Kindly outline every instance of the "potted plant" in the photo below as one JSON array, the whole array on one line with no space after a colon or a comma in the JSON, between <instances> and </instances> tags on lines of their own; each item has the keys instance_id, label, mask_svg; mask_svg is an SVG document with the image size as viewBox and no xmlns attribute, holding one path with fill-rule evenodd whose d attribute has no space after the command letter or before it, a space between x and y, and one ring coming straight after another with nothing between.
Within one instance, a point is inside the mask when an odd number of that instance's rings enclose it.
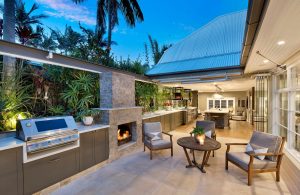
<instances>
[{"instance_id":1,"label":"potted plant","mask_svg":"<svg viewBox=\"0 0 300 195\"><path fill-rule=\"evenodd\" d=\"M100 111L95 109L85 109L81 111L78 115L78 116L81 120L82 122L85 126L89 126L93 124L94 118L94 116L100 114Z\"/></svg>"},{"instance_id":2,"label":"potted plant","mask_svg":"<svg viewBox=\"0 0 300 195\"><path fill-rule=\"evenodd\" d=\"M168 111L172 110L172 103L166 102L165 104L164 102L165 109Z\"/></svg>"},{"instance_id":3,"label":"potted plant","mask_svg":"<svg viewBox=\"0 0 300 195\"><path fill-rule=\"evenodd\" d=\"M196 142L201 144L202 146L204 143L205 137L205 133L203 128L198 126L196 128L195 126L192 132L191 132L194 136L194 138Z\"/></svg>"}]
</instances>

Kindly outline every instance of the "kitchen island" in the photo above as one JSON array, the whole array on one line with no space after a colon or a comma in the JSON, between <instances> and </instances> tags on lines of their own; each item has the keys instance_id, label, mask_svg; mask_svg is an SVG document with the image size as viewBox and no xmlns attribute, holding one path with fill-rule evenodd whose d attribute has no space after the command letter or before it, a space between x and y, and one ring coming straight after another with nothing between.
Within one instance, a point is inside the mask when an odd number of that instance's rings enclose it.
<instances>
[{"instance_id":1,"label":"kitchen island","mask_svg":"<svg viewBox=\"0 0 300 195\"><path fill-rule=\"evenodd\" d=\"M222 129L227 128L229 128L229 112L228 110L210 109L212 110L207 110L203 113L205 113L205 120L207 120L214 121L215 123L216 128Z\"/></svg>"}]
</instances>

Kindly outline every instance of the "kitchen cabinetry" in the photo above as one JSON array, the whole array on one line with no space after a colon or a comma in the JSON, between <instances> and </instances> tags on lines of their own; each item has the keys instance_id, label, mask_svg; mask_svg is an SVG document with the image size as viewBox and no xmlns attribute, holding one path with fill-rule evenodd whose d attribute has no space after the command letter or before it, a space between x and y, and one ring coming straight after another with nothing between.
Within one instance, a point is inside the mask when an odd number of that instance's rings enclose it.
<instances>
[{"instance_id":1,"label":"kitchen cabinetry","mask_svg":"<svg viewBox=\"0 0 300 195\"><path fill-rule=\"evenodd\" d=\"M23 183L22 162L22 147L18 147L18 148L9 149L2 151L0 151L0 157L1 155L0 162L0 193L2 193L8 195L19 195L23 194Z\"/></svg>"},{"instance_id":2,"label":"kitchen cabinetry","mask_svg":"<svg viewBox=\"0 0 300 195\"><path fill-rule=\"evenodd\" d=\"M163 130L164 132L168 132L171 131L171 121L172 123L171 118L172 118L171 115L175 114L173 113L171 114L167 114L163 116L164 118L164 126Z\"/></svg>"},{"instance_id":3,"label":"kitchen cabinetry","mask_svg":"<svg viewBox=\"0 0 300 195\"><path fill-rule=\"evenodd\" d=\"M187 111L184 111L184 124L187 124L196 119L197 119L197 114L198 116L197 109L198 108L188 108Z\"/></svg>"},{"instance_id":4,"label":"kitchen cabinetry","mask_svg":"<svg viewBox=\"0 0 300 195\"><path fill-rule=\"evenodd\" d=\"M43 189L75 174L79 171L79 153L77 148L64 152L60 153L41 159L30 162L23 164L24 184L24 193L25 195L34 193Z\"/></svg>"},{"instance_id":5,"label":"kitchen cabinetry","mask_svg":"<svg viewBox=\"0 0 300 195\"><path fill-rule=\"evenodd\" d=\"M84 170L94 165L95 164L94 159L94 131L90 131L92 132L82 133L80 136L80 171Z\"/></svg>"},{"instance_id":6,"label":"kitchen cabinetry","mask_svg":"<svg viewBox=\"0 0 300 195\"><path fill-rule=\"evenodd\" d=\"M102 130L97 130L88 132L86 133L82 133L80 136L80 171L84 170L105 160L108 159L109 155L108 129L100 129Z\"/></svg>"},{"instance_id":7,"label":"kitchen cabinetry","mask_svg":"<svg viewBox=\"0 0 300 195\"><path fill-rule=\"evenodd\" d=\"M95 164L97 164L106 160L109 158L109 144L108 129L102 129L104 130L99 130L95 131Z\"/></svg>"},{"instance_id":8,"label":"kitchen cabinetry","mask_svg":"<svg viewBox=\"0 0 300 195\"><path fill-rule=\"evenodd\" d=\"M173 130L179 126L181 126L183 123L183 111L177 111L179 112L169 113L171 114L166 114L159 116L154 117L145 119L143 119L143 123L154 122L160 122L162 127L162 129L164 132L168 132Z\"/></svg>"}]
</instances>

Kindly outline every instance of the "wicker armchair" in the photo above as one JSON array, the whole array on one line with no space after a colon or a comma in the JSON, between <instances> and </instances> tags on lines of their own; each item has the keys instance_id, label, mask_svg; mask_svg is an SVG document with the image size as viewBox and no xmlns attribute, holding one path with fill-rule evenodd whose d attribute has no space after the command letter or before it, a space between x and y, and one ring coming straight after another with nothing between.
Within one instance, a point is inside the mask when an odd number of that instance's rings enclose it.
<instances>
[{"instance_id":1,"label":"wicker armchair","mask_svg":"<svg viewBox=\"0 0 300 195\"><path fill-rule=\"evenodd\" d=\"M280 180L280 167L283 155L285 155L282 152L285 141L285 138L283 137L273 135L257 131L254 131L251 138L249 143L262 147L266 148L268 149L267 153L252 153L248 154L244 152L230 152L230 147L238 145L247 145L248 143L226 143L227 147L225 163L225 169L228 170L228 162L230 162L248 173L248 185L250 186L252 183L252 178L254 174L259 173L272 172L276 172L276 181L279 182ZM255 157L260 156L265 156L265 160L260 160Z\"/></svg>"},{"instance_id":2,"label":"wicker armchair","mask_svg":"<svg viewBox=\"0 0 300 195\"><path fill-rule=\"evenodd\" d=\"M167 149L171 149L171 156L173 156L173 146L172 135L168 133L163 132L161 127L161 123L159 122L154 122L152 123L144 123L143 126L143 133L144 149L144 153L146 146L150 151L150 160L152 160L152 151L157 150ZM168 135L170 137L170 141L166 140L164 140L162 134Z\"/></svg>"}]
</instances>

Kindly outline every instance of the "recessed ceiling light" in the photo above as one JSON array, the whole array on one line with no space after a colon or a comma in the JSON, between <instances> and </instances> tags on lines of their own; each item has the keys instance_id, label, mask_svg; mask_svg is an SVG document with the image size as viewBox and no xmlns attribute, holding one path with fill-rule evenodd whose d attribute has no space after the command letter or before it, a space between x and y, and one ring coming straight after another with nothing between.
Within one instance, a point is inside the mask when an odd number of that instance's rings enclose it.
<instances>
[{"instance_id":1,"label":"recessed ceiling light","mask_svg":"<svg viewBox=\"0 0 300 195\"><path fill-rule=\"evenodd\" d=\"M217 83L215 82L212 84L217 85Z\"/></svg>"},{"instance_id":2,"label":"recessed ceiling light","mask_svg":"<svg viewBox=\"0 0 300 195\"><path fill-rule=\"evenodd\" d=\"M284 45L285 43L285 41L281 40L283 41L278 41L277 44L280 45Z\"/></svg>"},{"instance_id":3,"label":"recessed ceiling light","mask_svg":"<svg viewBox=\"0 0 300 195\"><path fill-rule=\"evenodd\" d=\"M268 63L270 61L266 59L267 60L263 60L263 63Z\"/></svg>"},{"instance_id":4,"label":"recessed ceiling light","mask_svg":"<svg viewBox=\"0 0 300 195\"><path fill-rule=\"evenodd\" d=\"M175 85L175 87L178 87L180 85Z\"/></svg>"}]
</instances>

